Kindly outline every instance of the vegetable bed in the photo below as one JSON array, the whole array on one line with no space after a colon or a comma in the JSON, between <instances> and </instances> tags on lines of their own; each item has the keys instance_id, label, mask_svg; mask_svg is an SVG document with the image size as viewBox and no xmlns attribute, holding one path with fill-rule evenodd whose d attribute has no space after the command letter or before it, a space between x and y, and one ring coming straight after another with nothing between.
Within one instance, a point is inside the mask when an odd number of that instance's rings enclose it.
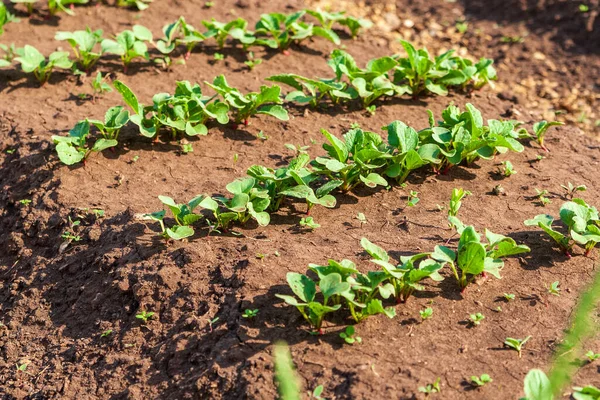
<instances>
[{"instance_id":1,"label":"vegetable bed","mask_svg":"<svg viewBox=\"0 0 600 400\"><path fill-rule=\"evenodd\" d=\"M17 64L0 69L0 384L2 398L240 398L269 399L277 397L273 363L274 342L287 342L306 398L371 399L387 398L514 399L524 396L523 379L532 368L548 371L578 301L598 270L597 215L577 198L599 208L600 147L586 121L574 122L543 95L518 92L525 76L546 70L518 60L520 43L502 43L498 26L471 13L473 27L484 33L456 39L454 6L440 1L433 13L423 1L406 8L401 2L374 15L375 26L366 31L350 24L324 28L299 44L277 39L243 51L251 36L234 32L238 45L213 39L187 46L165 58L170 43L162 25L182 20L205 29L225 29L199 20L233 21L244 17L252 28L265 12L291 13L319 5L301 1L196 1L158 0L140 2L144 11L92 4L74 7L75 16L47 16L37 9L29 20L24 5L11 8L23 21L5 25L0 44L33 45L42 55L71 50L67 41L54 40L56 33L102 29L106 37L142 24L158 45L147 44L151 56L160 62L119 56L119 39L101 45L112 53L85 67L92 73L77 76L59 69L38 79ZM534 51L554 52L555 60L586 71L552 75L561 87L590 88L585 79L600 70L598 49L574 40L580 52L573 55L541 30L525 39ZM403 65L408 72L424 46L433 57L453 48L475 75L454 74L438 82L434 71L421 82L405 71L391 79L399 88L379 85L381 69ZM565 393L570 396L572 386L599 385L600 337L584 339L579 367ZM493 132L495 140L452 153L445 131L456 119L470 124L469 131ZM178 99L163 94L194 96L198 89L212 98L201 119L172 110ZM271 196L268 176L280 167L294 170L279 197ZM402 17L398 27L378 23L385 12ZM422 26L431 20L446 28L433 35ZM395 40L408 29L429 34L403 38L414 44ZM504 34L512 37L524 21L515 21ZM356 155L359 138L373 152ZM354 4L340 3L351 12L361 12ZM352 56L362 71L354 70L346 55ZM495 59L498 82L487 60ZM567 123L563 126L542 123L556 119ZM596 100L582 96L591 108Z\"/></svg>"}]
</instances>

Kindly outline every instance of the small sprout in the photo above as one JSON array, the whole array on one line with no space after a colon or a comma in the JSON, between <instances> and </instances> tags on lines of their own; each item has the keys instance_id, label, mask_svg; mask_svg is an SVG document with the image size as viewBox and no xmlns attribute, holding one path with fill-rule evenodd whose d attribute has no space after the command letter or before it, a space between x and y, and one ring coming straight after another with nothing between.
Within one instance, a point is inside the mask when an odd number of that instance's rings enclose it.
<instances>
[{"instance_id":1,"label":"small sprout","mask_svg":"<svg viewBox=\"0 0 600 400\"><path fill-rule=\"evenodd\" d=\"M144 324L147 323L148 320L152 318L155 313L153 312L148 312L144 310L135 316L137 318L142 320Z\"/></svg>"},{"instance_id":2,"label":"small sprout","mask_svg":"<svg viewBox=\"0 0 600 400\"><path fill-rule=\"evenodd\" d=\"M474 386L481 387L488 383L492 382L493 381L491 377L487 374L483 374L479 377L475 376L471 376L471 384Z\"/></svg>"},{"instance_id":3,"label":"small sprout","mask_svg":"<svg viewBox=\"0 0 600 400\"><path fill-rule=\"evenodd\" d=\"M274 254L276 257L280 257L280 253L277 251L275 251Z\"/></svg>"},{"instance_id":4,"label":"small sprout","mask_svg":"<svg viewBox=\"0 0 600 400\"><path fill-rule=\"evenodd\" d=\"M510 337L505 339L504 345L517 351L518 353L519 358L521 358L522 350L522 349L524 345L532 336L527 336L526 338L522 339L510 338Z\"/></svg>"},{"instance_id":5,"label":"small sprout","mask_svg":"<svg viewBox=\"0 0 600 400\"><path fill-rule=\"evenodd\" d=\"M64 231L61 237L66 242L70 242L74 241L77 242L81 241L81 237L75 234L74 229L75 227L79 226L81 222L78 220L72 221L71 217L69 215L68 220L69 226L69 230Z\"/></svg>"},{"instance_id":6,"label":"small sprout","mask_svg":"<svg viewBox=\"0 0 600 400\"><path fill-rule=\"evenodd\" d=\"M538 162L544 159L545 157L543 155L539 154L536 156L536 160L534 160Z\"/></svg>"},{"instance_id":7,"label":"small sprout","mask_svg":"<svg viewBox=\"0 0 600 400\"><path fill-rule=\"evenodd\" d=\"M590 363L600 358L600 354L593 352L595 351L589 350L585 355L587 359L588 359Z\"/></svg>"},{"instance_id":8,"label":"small sprout","mask_svg":"<svg viewBox=\"0 0 600 400\"><path fill-rule=\"evenodd\" d=\"M371 106L367 106L366 109L369 113L371 116L375 115L376 111L376 105L369 105Z\"/></svg>"},{"instance_id":9,"label":"small sprout","mask_svg":"<svg viewBox=\"0 0 600 400\"><path fill-rule=\"evenodd\" d=\"M267 256L263 253L256 253L255 257L258 259L262 260Z\"/></svg>"},{"instance_id":10,"label":"small sprout","mask_svg":"<svg viewBox=\"0 0 600 400\"><path fill-rule=\"evenodd\" d=\"M287 149L291 150L296 153L296 155L307 153L306 150L307 150L311 147L309 146L298 146L288 143L284 145Z\"/></svg>"},{"instance_id":11,"label":"small sprout","mask_svg":"<svg viewBox=\"0 0 600 400\"><path fill-rule=\"evenodd\" d=\"M557 121L548 122L544 120L539 122L538 122L533 125L533 130L537 139L538 143L542 149L548 152L549 150L545 147L544 143L544 139L547 132L550 127L555 126L560 126L564 125L564 123Z\"/></svg>"},{"instance_id":12,"label":"small sprout","mask_svg":"<svg viewBox=\"0 0 600 400\"><path fill-rule=\"evenodd\" d=\"M301 218L301 219L299 223L302 227L308 228L312 230L313 230L320 227L321 225L315 222L313 218L314 217L304 217L306 218Z\"/></svg>"},{"instance_id":13,"label":"small sprout","mask_svg":"<svg viewBox=\"0 0 600 400\"><path fill-rule=\"evenodd\" d=\"M457 31L462 34L466 33L468 29L468 24L464 21L457 21L455 25Z\"/></svg>"},{"instance_id":14,"label":"small sprout","mask_svg":"<svg viewBox=\"0 0 600 400\"><path fill-rule=\"evenodd\" d=\"M94 214L96 218L100 218L104 217L105 213L105 211L101 209L91 209L92 213Z\"/></svg>"},{"instance_id":15,"label":"small sprout","mask_svg":"<svg viewBox=\"0 0 600 400\"><path fill-rule=\"evenodd\" d=\"M113 332L113 330L111 329L109 329L105 331L99 336L102 338L104 338L110 336Z\"/></svg>"},{"instance_id":16,"label":"small sprout","mask_svg":"<svg viewBox=\"0 0 600 400\"><path fill-rule=\"evenodd\" d=\"M581 13L587 13L589 10L589 6L585 4L580 4L578 8Z\"/></svg>"},{"instance_id":17,"label":"small sprout","mask_svg":"<svg viewBox=\"0 0 600 400\"><path fill-rule=\"evenodd\" d=\"M367 223L367 219L363 212L359 212L356 217L356 218L361 224L365 224Z\"/></svg>"},{"instance_id":18,"label":"small sprout","mask_svg":"<svg viewBox=\"0 0 600 400\"><path fill-rule=\"evenodd\" d=\"M420 387L418 388L419 392L425 393L428 395L432 393L439 393L441 392L440 383L441 379L439 376L434 383L428 384L424 387Z\"/></svg>"},{"instance_id":19,"label":"small sprout","mask_svg":"<svg viewBox=\"0 0 600 400\"><path fill-rule=\"evenodd\" d=\"M560 294L559 281L554 281L550 286L548 290L549 293L556 296L560 296Z\"/></svg>"},{"instance_id":20,"label":"small sprout","mask_svg":"<svg viewBox=\"0 0 600 400\"><path fill-rule=\"evenodd\" d=\"M106 81L108 78L108 74L103 77L101 72L98 72L94 80L91 81L91 84L94 95L93 96L94 101L97 96L107 93L112 92L112 88Z\"/></svg>"},{"instance_id":21,"label":"small sprout","mask_svg":"<svg viewBox=\"0 0 600 400\"><path fill-rule=\"evenodd\" d=\"M242 315L243 318L246 318L251 319L257 316L259 309L245 309L243 314Z\"/></svg>"},{"instance_id":22,"label":"small sprout","mask_svg":"<svg viewBox=\"0 0 600 400\"><path fill-rule=\"evenodd\" d=\"M29 199L21 199L23 200L19 200L19 202L20 204L25 206L30 204L33 201Z\"/></svg>"},{"instance_id":23,"label":"small sprout","mask_svg":"<svg viewBox=\"0 0 600 400\"><path fill-rule=\"evenodd\" d=\"M360 343L362 342L362 338L358 336L355 335L355 330L354 326L347 326L345 330L338 335L345 340L345 342L349 344Z\"/></svg>"},{"instance_id":24,"label":"small sprout","mask_svg":"<svg viewBox=\"0 0 600 400\"><path fill-rule=\"evenodd\" d=\"M548 191L546 190L540 190L536 188L536 190L535 188L537 194L536 197L540 202L541 205L545 207L547 205L551 203L551 200L546 197L545 197L548 193Z\"/></svg>"},{"instance_id":25,"label":"small sprout","mask_svg":"<svg viewBox=\"0 0 600 400\"><path fill-rule=\"evenodd\" d=\"M206 3L205 1L204 7L206 8L210 8L214 6L215 4L215 2L213 1L207 1Z\"/></svg>"},{"instance_id":26,"label":"small sprout","mask_svg":"<svg viewBox=\"0 0 600 400\"><path fill-rule=\"evenodd\" d=\"M268 136L264 134L264 133L262 130L258 132L257 137L262 140L268 140Z\"/></svg>"},{"instance_id":27,"label":"small sprout","mask_svg":"<svg viewBox=\"0 0 600 400\"><path fill-rule=\"evenodd\" d=\"M581 185L575 186L570 182L569 181L567 185L561 185L561 189L562 187L566 192L567 197L571 199L575 196L576 192L581 191L586 191L587 189L586 185Z\"/></svg>"},{"instance_id":28,"label":"small sprout","mask_svg":"<svg viewBox=\"0 0 600 400\"><path fill-rule=\"evenodd\" d=\"M311 392L309 391L308 393L310 397L310 398L314 398L316 400L326 400L322 397L321 396L322 394L324 389L323 385L319 385Z\"/></svg>"},{"instance_id":29,"label":"small sprout","mask_svg":"<svg viewBox=\"0 0 600 400\"><path fill-rule=\"evenodd\" d=\"M504 292L503 297L507 302L511 301L515 299L515 295L513 294L505 293Z\"/></svg>"},{"instance_id":30,"label":"small sprout","mask_svg":"<svg viewBox=\"0 0 600 400\"><path fill-rule=\"evenodd\" d=\"M219 319L219 317L216 317L211 320L207 320L209 325L209 332L212 332L213 330L213 326Z\"/></svg>"},{"instance_id":31,"label":"small sprout","mask_svg":"<svg viewBox=\"0 0 600 400\"><path fill-rule=\"evenodd\" d=\"M495 311L500 313L501 312L503 311L501 306L497 306L495 310Z\"/></svg>"},{"instance_id":32,"label":"small sprout","mask_svg":"<svg viewBox=\"0 0 600 400\"><path fill-rule=\"evenodd\" d=\"M478 326L485 317L482 313L476 313L474 314L470 314L469 319L471 325L472 323L472 326Z\"/></svg>"},{"instance_id":33,"label":"small sprout","mask_svg":"<svg viewBox=\"0 0 600 400\"><path fill-rule=\"evenodd\" d=\"M420 200L418 196L418 194L419 192L412 190L409 193L407 204L407 206L412 207L416 205Z\"/></svg>"},{"instance_id":34,"label":"small sprout","mask_svg":"<svg viewBox=\"0 0 600 400\"><path fill-rule=\"evenodd\" d=\"M425 308L427 309L421 310L419 311L422 321L424 321L431 318L433 313L433 309L430 307Z\"/></svg>"},{"instance_id":35,"label":"small sprout","mask_svg":"<svg viewBox=\"0 0 600 400\"><path fill-rule=\"evenodd\" d=\"M136 163L139 159L140 157L141 156L137 155L133 157L131 161L132 163Z\"/></svg>"},{"instance_id":36,"label":"small sprout","mask_svg":"<svg viewBox=\"0 0 600 400\"><path fill-rule=\"evenodd\" d=\"M217 53L219 52L215 53L214 54L214 60L217 61L223 60L225 56L221 53Z\"/></svg>"},{"instance_id":37,"label":"small sprout","mask_svg":"<svg viewBox=\"0 0 600 400\"><path fill-rule=\"evenodd\" d=\"M512 175L516 174L517 172L514 168L512 163L509 161L503 161L502 164L503 166L502 175L506 177L510 177Z\"/></svg>"},{"instance_id":38,"label":"small sprout","mask_svg":"<svg viewBox=\"0 0 600 400\"><path fill-rule=\"evenodd\" d=\"M193 147L191 143L182 143L181 148L181 150L183 154L187 154L193 152Z\"/></svg>"},{"instance_id":39,"label":"small sprout","mask_svg":"<svg viewBox=\"0 0 600 400\"><path fill-rule=\"evenodd\" d=\"M28 363L26 362L24 362L20 364L15 364L16 366L17 371L24 372L26 372L28 365Z\"/></svg>"},{"instance_id":40,"label":"small sprout","mask_svg":"<svg viewBox=\"0 0 600 400\"><path fill-rule=\"evenodd\" d=\"M7 149L4 151L8 154L14 154L16 150L17 149Z\"/></svg>"},{"instance_id":41,"label":"small sprout","mask_svg":"<svg viewBox=\"0 0 600 400\"><path fill-rule=\"evenodd\" d=\"M234 165L237 164L238 160L239 160L239 156L238 153L235 153L233 156L233 163Z\"/></svg>"},{"instance_id":42,"label":"small sprout","mask_svg":"<svg viewBox=\"0 0 600 400\"><path fill-rule=\"evenodd\" d=\"M263 60L259 58L257 59L254 58L254 56L253 52L249 52L248 55L249 59L243 63L249 68L250 72L251 71L257 66L262 63Z\"/></svg>"}]
</instances>

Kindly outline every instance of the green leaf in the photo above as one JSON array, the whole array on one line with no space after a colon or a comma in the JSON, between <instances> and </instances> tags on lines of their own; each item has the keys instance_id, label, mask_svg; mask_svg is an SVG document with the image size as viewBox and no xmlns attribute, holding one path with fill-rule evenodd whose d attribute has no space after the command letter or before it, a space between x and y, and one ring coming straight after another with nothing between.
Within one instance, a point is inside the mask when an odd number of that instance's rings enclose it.
<instances>
[{"instance_id":1,"label":"green leaf","mask_svg":"<svg viewBox=\"0 0 600 400\"><path fill-rule=\"evenodd\" d=\"M83 160L85 156L85 152L81 152L76 149L72 144L65 142L61 142L56 145L56 150L59 158L64 164L69 165L73 165Z\"/></svg>"},{"instance_id":2,"label":"green leaf","mask_svg":"<svg viewBox=\"0 0 600 400\"><path fill-rule=\"evenodd\" d=\"M374 244L367 239L366 238L362 238L360 243L364 250L376 260L381 260L387 262L389 261L389 256L386 251L382 248Z\"/></svg>"},{"instance_id":3,"label":"green leaf","mask_svg":"<svg viewBox=\"0 0 600 400\"><path fill-rule=\"evenodd\" d=\"M174 240L181 240L185 238L193 236L194 232L194 229L190 226L181 226L177 225L171 228L166 228L165 232L168 236L170 238Z\"/></svg>"},{"instance_id":4,"label":"green leaf","mask_svg":"<svg viewBox=\"0 0 600 400\"><path fill-rule=\"evenodd\" d=\"M550 382L548 378L544 372L538 369L531 369L528 373L525 378L524 383L524 390L527 400L553 400L552 389Z\"/></svg>"},{"instance_id":5,"label":"green leaf","mask_svg":"<svg viewBox=\"0 0 600 400\"><path fill-rule=\"evenodd\" d=\"M484 271L485 260L486 254L484 246L477 242L472 241L466 242L458 252L458 266L465 274L477 275Z\"/></svg>"},{"instance_id":6,"label":"green leaf","mask_svg":"<svg viewBox=\"0 0 600 400\"><path fill-rule=\"evenodd\" d=\"M96 152L100 152L112 147L114 147L118 145L118 141L113 139L98 139L95 143L91 150Z\"/></svg>"},{"instance_id":7,"label":"green leaf","mask_svg":"<svg viewBox=\"0 0 600 400\"><path fill-rule=\"evenodd\" d=\"M314 282L309 278L305 275L293 272L289 272L286 276L287 281L294 294L304 302L313 302L316 292L316 286Z\"/></svg>"},{"instance_id":8,"label":"green leaf","mask_svg":"<svg viewBox=\"0 0 600 400\"><path fill-rule=\"evenodd\" d=\"M122 96L127 105L129 105L136 114L141 115L143 114L143 108L138 101L138 100L134 93L130 89L129 87L119 80L114 80L113 84L115 88Z\"/></svg>"},{"instance_id":9,"label":"green leaf","mask_svg":"<svg viewBox=\"0 0 600 400\"><path fill-rule=\"evenodd\" d=\"M269 115L283 121L287 121L289 120L289 116L287 110L286 110L280 105L265 105L260 108L257 112L257 114L264 114Z\"/></svg>"}]
</instances>

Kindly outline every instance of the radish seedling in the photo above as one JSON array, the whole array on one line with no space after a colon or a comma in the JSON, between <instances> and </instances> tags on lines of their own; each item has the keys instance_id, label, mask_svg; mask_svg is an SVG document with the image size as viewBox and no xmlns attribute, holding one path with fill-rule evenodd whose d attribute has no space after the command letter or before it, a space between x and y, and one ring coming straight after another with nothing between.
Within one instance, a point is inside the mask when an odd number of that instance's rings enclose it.
<instances>
[{"instance_id":1,"label":"radish seedling","mask_svg":"<svg viewBox=\"0 0 600 400\"><path fill-rule=\"evenodd\" d=\"M347 326L344 331L339 334L340 337L344 339L344 340L347 344L362 343L362 338L356 335L355 334L355 330L354 326Z\"/></svg>"},{"instance_id":2,"label":"radish seedling","mask_svg":"<svg viewBox=\"0 0 600 400\"><path fill-rule=\"evenodd\" d=\"M566 226L568 230L568 235L563 234L553 229L552 226L554 220L553 216L541 214L523 223L527 226L539 226L543 230L555 241L568 257L570 257L572 248L576 243L583 247L587 256L600 240L600 217L596 208L587 204L583 199L575 199L565 203L561 207L559 213L560 219Z\"/></svg>"},{"instance_id":3,"label":"radish seedling","mask_svg":"<svg viewBox=\"0 0 600 400\"><path fill-rule=\"evenodd\" d=\"M88 73L102 55L102 52L95 52L95 48L102 40L103 30L92 31L89 27L85 31L63 32L58 32L55 36L55 40L63 41L66 40L71 46L75 54L76 62L78 62L81 68Z\"/></svg>"},{"instance_id":4,"label":"radish seedling","mask_svg":"<svg viewBox=\"0 0 600 400\"><path fill-rule=\"evenodd\" d=\"M418 388L419 392L425 393L428 397L429 394L436 393L440 393L441 389L440 385L441 379L439 376L433 383L428 384L424 387L420 387Z\"/></svg>"},{"instance_id":5,"label":"radish seedling","mask_svg":"<svg viewBox=\"0 0 600 400\"><path fill-rule=\"evenodd\" d=\"M342 282L341 276L337 273L332 273L327 275L320 279L318 285L308 277L299 273L289 272L287 275L287 281L294 294L302 301L300 302L293 296L277 294L275 296L283 300L288 304L296 307L305 319L315 331L322 333L322 325L324 316L329 313L339 310L342 304L335 303L336 298L340 297L345 293L350 291L350 284L346 282ZM317 288L318 286L323 298L322 303L316 300ZM334 305L329 305L331 300Z\"/></svg>"},{"instance_id":6,"label":"radish seedling","mask_svg":"<svg viewBox=\"0 0 600 400\"><path fill-rule=\"evenodd\" d=\"M546 190L540 190L536 188L535 187L536 193L536 197L540 202L540 204L544 207L549 204L551 203L551 200L549 198L545 197L548 193L548 191Z\"/></svg>"},{"instance_id":7,"label":"radish seedling","mask_svg":"<svg viewBox=\"0 0 600 400\"><path fill-rule=\"evenodd\" d=\"M343 141L323 129L321 133L325 136L329 143L324 144L323 148L327 151L329 157L317 157L312 164L316 173L324 175L333 180L338 180L342 182L340 188L344 192L350 191L358 184L362 182L367 186L373 188L377 186L387 186L388 182L380 175L373 171L383 168L386 163L386 153L380 136L372 132L363 131L359 129L353 129L346 133Z\"/></svg>"},{"instance_id":8,"label":"radish seedling","mask_svg":"<svg viewBox=\"0 0 600 400\"><path fill-rule=\"evenodd\" d=\"M573 387L573 391L572 395L574 400L600 400L600 389L592 385L590 385L583 387Z\"/></svg>"},{"instance_id":9,"label":"radish seedling","mask_svg":"<svg viewBox=\"0 0 600 400\"><path fill-rule=\"evenodd\" d=\"M412 190L409 193L407 202L407 206L412 207L416 205L420 200L418 196L418 194L419 192Z\"/></svg>"},{"instance_id":10,"label":"radish seedling","mask_svg":"<svg viewBox=\"0 0 600 400\"><path fill-rule=\"evenodd\" d=\"M473 386L482 387L488 383L492 382L493 381L491 377L487 374L483 374L480 376L471 376L471 383Z\"/></svg>"},{"instance_id":11,"label":"radish seedling","mask_svg":"<svg viewBox=\"0 0 600 400\"><path fill-rule=\"evenodd\" d=\"M170 54L179 44L184 44L186 47L185 59L187 59L197 44L203 42L207 37L203 34L199 32L192 26L186 23L184 17L180 17L178 20L170 24L165 25L163 28L164 37L156 42L156 46L159 51L164 54Z\"/></svg>"},{"instance_id":12,"label":"radish seedling","mask_svg":"<svg viewBox=\"0 0 600 400\"><path fill-rule=\"evenodd\" d=\"M265 211L269 206L271 199L267 190L261 188L256 186L256 180L251 177L238 179L228 184L225 188L234 196L230 199L218 196L214 198L224 205L228 210L237 214L236 220L244 224L251 218L255 219L260 226L265 226L269 224L270 220L270 215Z\"/></svg>"},{"instance_id":13,"label":"radish seedling","mask_svg":"<svg viewBox=\"0 0 600 400\"><path fill-rule=\"evenodd\" d=\"M449 221L457 230L460 235L457 252L443 246L436 246L431 258L441 262L448 263L462 290L479 275L486 272L500 279L500 272L504 265L502 258L531 251L528 246L522 245L517 245L514 239L486 230L485 237L488 243L482 243L480 234L476 232L473 226L465 226L457 217L448 217ZM460 276L457 270L461 271Z\"/></svg>"},{"instance_id":14,"label":"radish seedling","mask_svg":"<svg viewBox=\"0 0 600 400\"><path fill-rule=\"evenodd\" d=\"M60 10L72 16L75 15L70 6L77 4L87 4L90 0L48 0L48 7L49 11L52 16L56 15Z\"/></svg>"},{"instance_id":15,"label":"radish seedling","mask_svg":"<svg viewBox=\"0 0 600 400\"><path fill-rule=\"evenodd\" d=\"M550 127L555 126L561 126L565 124L563 122L555 121L549 122L545 121L541 121L533 124L533 130L538 143L546 152L550 151L545 147L544 143L544 139L547 132Z\"/></svg>"},{"instance_id":16,"label":"radish seedling","mask_svg":"<svg viewBox=\"0 0 600 400\"><path fill-rule=\"evenodd\" d=\"M224 102L232 108L237 110L235 122L248 125L249 118L257 114L266 114L286 122L289 118L287 111L280 105L283 102L280 96L280 87L276 85L270 87L261 85L260 92L251 92L245 95L241 93L238 89L230 87L223 74L214 79L212 84L205 82L212 88L223 98Z\"/></svg>"},{"instance_id":17,"label":"radish seedling","mask_svg":"<svg viewBox=\"0 0 600 400\"><path fill-rule=\"evenodd\" d=\"M514 294L504 293L502 297L508 302L509 302L515 299L515 295Z\"/></svg>"},{"instance_id":18,"label":"radish seedling","mask_svg":"<svg viewBox=\"0 0 600 400\"><path fill-rule=\"evenodd\" d=\"M94 93L93 100L95 101L96 97L105 93L112 92L112 88L106 81L108 78L108 74L103 77L101 72L98 72L95 78L91 81L91 85Z\"/></svg>"},{"instance_id":19,"label":"radish seedling","mask_svg":"<svg viewBox=\"0 0 600 400\"><path fill-rule=\"evenodd\" d=\"M104 139L111 140L118 140L118 136L121 129L123 127L129 122L129 112L121 106L117 106L111 108L106 112L104 122L99 120L87 120L88 123L94 125L100 132Z\"/></svg>"},{"instance_id":20,"label":"radish seedling","mask_svg":"<svg viewBox=\"0 0 600 400\"><path fill-rule=\"evenodd\" d=\"M49 80L54 68L69 69L72 67L72 62L69 58L69 52L52 52L47 60L35 47L26 44L23 48L15 50L19 57L15 57L15 61L19 62L23 71L27 73L33 73L37 80L43 85Z\"/></svg>"},{"instance_id":21,"label":"radish seedling","mask_svg":"<svg viewBox=\"0 0 600 400\"><path fill-rule=\"evenodd\" d=\"M87 138L90 132L90 125L88 121L81 121L76 124L74 128L69 131L69 136L65 137L53 135L51 138L56 145L56 151L60 160L67 165L72 165L85 160L91 152L99 152L115 146L118 144L117 140L102 138L97 140L91 148L87 147Z\"/></svg>"},{"instance_id":22,"label":"radish seedling","mask_svg":"<svg viewBox=\"0 0 600 400\"><path fill-rule=\"evenodd\" d=\"M249 68L250 72L251 71L258 65L262 63L263 60L259 58L257 59L254 58L254 56L253 52L249 52L248 55L248 60L243 63Z\"/></svg>"},{"instance_id":23,"label":"radish seedling","mask_svg":"<svg viewBox=\"0 0 600 400\"><path fill-rule=\"evenodd\" d=\"M113 330L109 329L104 331L103 331L101 335L100 334L100 338L105 338L109 336L113 333Z\"/></svg>"},{"instance_id":24,"label":"radish seedling","mask_svg":"<svg viewBox=\"0 0 600 400\"><path fill-rule=\"evenodd\" d=\"M369 260L382 268L390 283L397 302L406 302L413 293L425 289L420 282L425 279L429 278L435 281L440 281L444 279L439 273L444 264L437 262L433 259L429 258L429 253L422 253L411 256L400 256L400 263L396 266L392 264L389 256L385 250L372 243L367 238L361 238L361 246L373 259Z\"/></svg>"},{"instance_id":25,"label":"radish seedling","mask_svg":"<svg viewBox=\"0 0 600 400\"><path fill-rule=\"evenodd\" d=\"M114 40L112 39L104 39L101 43L102 52L116 55L120 57L124 67L125 74L129 65L134 59L141 57L149 61L148 49L146 43L152 41L152 32L146 28L140 25L134 25L132 30L125 30L117 35Z\"/></svg>"},{"instance_id":26,"label":"radish seedling","mask_svg":"<svg viewBox=\"0 0 600 400\"><path fill-rule=\"evenodd\" d=\"M522 350L522 349L525 344L532 336L527 336L526 338L522 339L510 338L510 337L505 339L504 345L517 351L518 353L519 358L521 358Z\"/></svg>"},{"instance_id":27,"label":"radish seedling","mask_svg":"<svg viewBox=\"0 0 600 400\"><path fill-rule=\"evenodd\" d=\"M201 23L209 30L203 35L206 37L213 37L216 39L218 46L222 49L224 45L227 38L234 29L239 29L245 32L247 25L247 21L241 18L225 23L218 22L214 18L210 21L205 20Z\"/></svg>"},{"instance_id":28,"label":"radish seedling","mask_svg":"<svg viewBox=\"0 0 600 400\"><path fill-rule=\"evenodd\" d=\"M325 398L321 397L324 388L323 385L319 385L311 392L307 392L311 399L320 400L326 400Z\"/></svg>"},{"instance_id":29,"label":"radish seedling","mask_svg":"<svg viewBox=\"0 0 600 400\"><path fill-rule=\"evenodd\" d=\"M310 106L315 107L325 98L329 98L333 104L337 104L341 99L348 100L355 98L357 94L348 89L346 83L336 81L335 79L311 79L295 74L278 74L265 79L267 80L282 83L290 86L297 90L288 94L285 99L289 101L301 104L310 104Z\"/></svg>"}]
</instances>

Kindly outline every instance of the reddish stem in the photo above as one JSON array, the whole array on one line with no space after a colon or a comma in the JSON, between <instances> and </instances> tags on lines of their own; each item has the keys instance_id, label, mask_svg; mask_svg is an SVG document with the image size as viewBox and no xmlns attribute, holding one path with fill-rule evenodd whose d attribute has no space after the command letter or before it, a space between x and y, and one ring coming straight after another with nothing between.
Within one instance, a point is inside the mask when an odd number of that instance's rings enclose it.
<instances>
[{"instance_id":1,"label":"reddish stem","mask_svg":"<svg viewBox=\"0 0 600 400\"><path fill-rule=\"evenodd\" d=\"M288 56L291 54L289 50L285 49L287 50L283 50L283 55Z\"/></svg>"}]
</instances>

